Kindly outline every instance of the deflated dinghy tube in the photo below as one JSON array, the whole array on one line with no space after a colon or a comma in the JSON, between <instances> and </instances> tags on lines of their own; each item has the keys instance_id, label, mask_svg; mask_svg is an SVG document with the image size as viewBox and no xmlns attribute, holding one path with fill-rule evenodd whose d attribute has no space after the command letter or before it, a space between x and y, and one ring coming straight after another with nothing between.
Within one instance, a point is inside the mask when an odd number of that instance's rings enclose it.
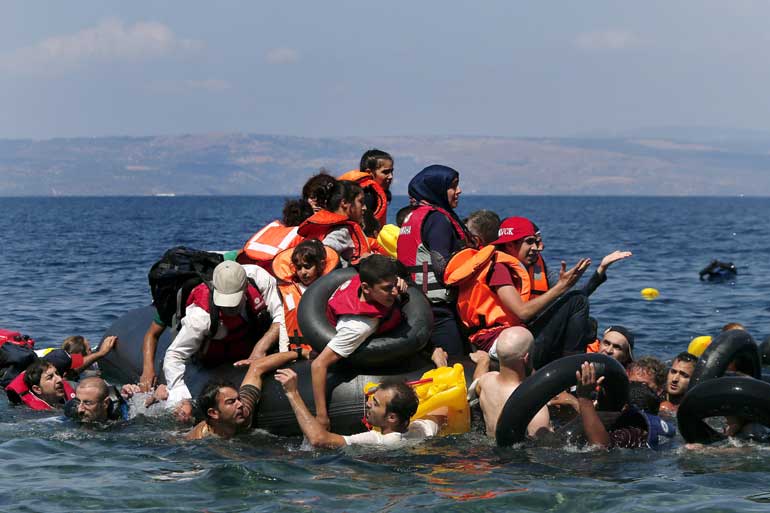
<instances>
[{"instance_id":1,"label":"deflated dinghy tube","mask_svg":"<svg viewBox=\"0 0 770 513\"><path fill-rule=\"evenodd\" d=\"M725 435L711 428L703 419L718 416L735 416L765 425L770 427L770 383L747 377L729 376L707 380L688 390L677 411L677 421L681 434L687 442L708 444L725 439Z\"/></svg>"},{"instance_id":2,"label":"deflated dinghy tube","mask_svg":"<svg viewBox=\"0 0 770 513\"><path fill-rule=\"evenodd\" d=\"M425 347L430 338L433 322L433 317L429 302L417 287L411 286L408 289L409 302L402 306L403 321L396 329L390 332L372 337L362 344L346 361L356 369L378 369L390 367L395 364L400 365ZM336 333L335 327L330 324L326 314L326 308L330 297L339 286L356 275L356 270L350 267L331 272L313 283L304 293L298 309L297 319L304 338L319 354Z\"/></svg>"},{"instance_id":3,"label":"deflated dinghy tube","mask_svg":"<svg viewBox=\"0 0 770 513\"><path fill-rule=\"evenodd\" d=\"M621 364L609 356L599 353L591 354L579 354L560 358L539 369L519 385L507 401L499 417L496 430L497 445L503 447L524 441L527 433L527 426L538 411L552 398L576 384L576 371L580 370L582 363L587 361L595 365L597 377L604 376L603 388L604 394L601 400L600 409L618 411L627 403L629 385L625 370Z\"/></svg>"}]
</instances>

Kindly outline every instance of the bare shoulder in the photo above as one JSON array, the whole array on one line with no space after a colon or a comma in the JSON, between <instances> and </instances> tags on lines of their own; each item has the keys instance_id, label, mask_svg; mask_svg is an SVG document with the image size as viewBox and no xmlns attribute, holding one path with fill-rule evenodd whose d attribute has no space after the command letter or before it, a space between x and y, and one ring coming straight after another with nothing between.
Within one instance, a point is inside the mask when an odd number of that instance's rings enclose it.
<instances>
[{"instance_id":1,"label":"bare shoulder","mask_svg":"<svg viewBox=\"0 0 770 513\"><path fill-rule=\"evenodd\" d=\"M208 427L205 421L200 421L185 437L186 440L199 440L205 438L208 434Z\"/></svg>"},{"instance_id":2,"label":"bare shoulder","mask_svg":"<svg viewBox=\"0 0 770 513\"><path fill-rule=\"evenodd\" d=\"M499 371L491 371L482 375L479 379L478 385L481 387L487 386L493 383L497 382L499 375Z\"/></svg>"}]
</instances>

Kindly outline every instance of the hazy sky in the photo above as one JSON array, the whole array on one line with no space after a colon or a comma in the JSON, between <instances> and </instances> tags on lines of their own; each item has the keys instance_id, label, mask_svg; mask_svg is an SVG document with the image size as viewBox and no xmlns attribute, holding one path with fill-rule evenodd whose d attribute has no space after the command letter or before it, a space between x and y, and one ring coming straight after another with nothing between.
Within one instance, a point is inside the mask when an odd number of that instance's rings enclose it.
<instances>
[{"instance_id":1,"label":"hazy sky","mask_svg":"<svg viewBox=\"0 0 770 513\"><path fill-rule=\"evenodd\" d=\"M60 1L0 0L0 138L11 138L235 132L316 136L476 134L514 136L558 136L599 132L609 133L642 127L678 125L770 129L770 29L770 2L714 1L478 1L290 1Z\"/></svg>"}]
</instances>

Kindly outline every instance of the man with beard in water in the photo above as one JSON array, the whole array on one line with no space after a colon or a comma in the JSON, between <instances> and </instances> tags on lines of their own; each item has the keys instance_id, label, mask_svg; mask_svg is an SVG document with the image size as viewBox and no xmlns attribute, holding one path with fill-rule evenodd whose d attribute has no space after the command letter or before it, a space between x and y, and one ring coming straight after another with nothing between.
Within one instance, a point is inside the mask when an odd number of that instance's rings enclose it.
<instances>
[{"instance_id":1,"label":"man with beard in water","mask_svg":"<svg viewBox=\"0 0 770 513\"><path fill-rule=\"evenodd\" d=\"M208 382L197 399L197 407L206 418L198 423L185 438L189 440L197 440L213 435L228 439L243 431L252 427L255 412L261 396L262 376L267 373L301 358L310 359L310 349L306 347L299 347L295 350L273 354L256 360L251 363L239 389L231 383L225 382Z\"/></svg>"},{"instance_id":2,"label":"man with beard in water","mask_svg":"<svg viewBox=\"0 0 770 513\"><path fill-rule=\"evenodd\" d=\"M418 420L410 421L411 417L417 412L419 402L416 392L404 382L387 382L379 385L373 393L369 395L366 404L366 422L380 431L373 430L348 436L344 436L329 432L308 409L297 389L297 375L292 369L279 369L276 373L276 380L282 383L284 390L302 431L309 442L315 447L338 448L350 445L369 445L392 446L411 440L419 440L437 435L440 426L446 422L446 408L440 409Z\"/></svg>"}]
</instances>

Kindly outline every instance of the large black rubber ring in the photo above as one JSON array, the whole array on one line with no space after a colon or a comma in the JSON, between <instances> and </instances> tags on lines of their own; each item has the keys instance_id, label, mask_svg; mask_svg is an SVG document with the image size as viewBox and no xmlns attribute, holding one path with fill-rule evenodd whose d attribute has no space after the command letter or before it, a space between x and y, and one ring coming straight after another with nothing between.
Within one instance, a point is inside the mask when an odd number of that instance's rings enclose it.
<instances>
[{"instance_id":1,"label":"large black rubber ring","mask_svg":"<svg viewBox=\"0 0 770 513\"><path fill-rule=\"evenodd\" d=\"M410 286L408 290L409 300L402 310L404 321L394 330L385 334L373 337L364 342L346 361L357 368L379 368L391 366L403 361L423 349L430 339L433 323L433 315L428 300L417 287ZM335 327L331 325L326 316L326 308L330 297L337 288L356 274L356 270L352 268L334 270L313 283L304 293L298 309L297 318L304 339L319 353L323 350L336 333Z\"/></svg>"},{"instance_id":2,"label":"large black rubber ring","mask_svg":"<svg viewBox=\"0 0 770 513\"><path fill-rule=\"evenodd\" d=\"M688 391L679 406L677 413L677 421L680 432L686 441L692 443L711 443L724 439L724 435L716 431L706 424L703 419L716 416L738 416L770 427L770 383L746 377L736 376L729 376L711 379L703 382Z\"/></svg>"},{"instance_id":3,"label":"large black rubber ring","mask_svg":"<svg viewBox=\"0 0 770 513\"><path fill-rule=\"evenodd\" d=\"M552 398L576 384L576 371L580 370L582 363L587 361L595 364L597 377L604 376L603 388L605 392L601 402L600 409L618 411L627 403L629 384L624 367L614 359L601 353L574 355L558 359L539 369L521 384L508 399L497 422L496 433L497 445L503 447L525 441L528 424L539 410Z\"/></svg>"},{"instance_id":4,"label":"large black rubber ring","mask_svg":"<svg viewBox=\"0 0 770 513\"><path fill-rule=\"evenodd\" d=\"M757 379L761 379L761 363L759 351L757 344L748 332L743 330L729 330L716 337L706 349L697 362L689 386L692 387L705 381L723 376L731 362L735 361L737 371Z\"/></svg>"}]
</instances>

